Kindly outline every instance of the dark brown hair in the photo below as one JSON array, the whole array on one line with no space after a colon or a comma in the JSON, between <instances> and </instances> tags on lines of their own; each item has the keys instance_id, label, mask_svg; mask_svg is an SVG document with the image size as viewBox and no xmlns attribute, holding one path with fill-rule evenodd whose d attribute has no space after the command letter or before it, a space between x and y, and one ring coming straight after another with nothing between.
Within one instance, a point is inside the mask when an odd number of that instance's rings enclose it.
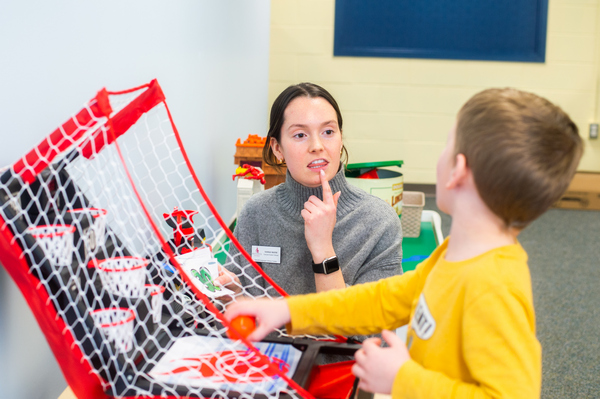
<instances>
[{"instance_id":1,"label":"dark brown hair","mask_svg":"<svg viewBox=\"0 0 600 399\"><path fill-rule=\"evenodd\" d=\"M472 172L479 195L491 211L502 219L507 227L522 229L548 209L566 190L575 172L583 151L582 141L578 133L578 128L564 111L547 100L534 94L508 88L485 90L472 97L459 111L456 132L455 155L463 153Z\"/></svg>"},{"instance_id":2,"label":"dark brown hair","mask_svg":"<svg viewBox=\"0 0 600 399\"><path fill-rule=\"evenodd\" d=\"M337 117L337 121L341 134L343 121L340 109L336 101L330 93L319 85L305 82L290 86L280 93L271 107L269 128L262 154L264 163L271 166L280 172L282 164L278 164L277 159L271 148L271 138L275 138L280 144L281 129L284 123L284 114L287 107L291 101L298 97L302 97L315 98L320 97L326 100L335 110ZM342 156L343 162L347 161L348 155L346 147L342 145Z\"/></svg>"}]
</instances>

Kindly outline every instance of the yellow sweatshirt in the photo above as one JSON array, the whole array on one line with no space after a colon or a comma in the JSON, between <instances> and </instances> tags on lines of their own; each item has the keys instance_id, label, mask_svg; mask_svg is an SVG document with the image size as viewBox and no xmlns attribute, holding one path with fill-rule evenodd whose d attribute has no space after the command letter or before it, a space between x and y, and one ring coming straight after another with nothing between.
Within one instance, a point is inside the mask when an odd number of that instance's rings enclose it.
<instances>
[{"instance_id":1,"label":"yellow sweatshirt","mask_svg":"<svg viewBox=\"0 0 600 399\"><path fill-rule=\"evenodd\" d=\"M519 244L500 247L466 261L450 262L444 259L448 242L447 238L439 248L413 271L376 282L359 285L344 289L287 298L291 314L291 323L287 330L294 334L322 334L363 335L377 333L384 329L392 330L410 322L407 337L407 344L411 358L399 370L393 383L392 398L539 398L541 387L541 347L535 335L535 320L527 255Z\"/></svg>"}]
</instances>

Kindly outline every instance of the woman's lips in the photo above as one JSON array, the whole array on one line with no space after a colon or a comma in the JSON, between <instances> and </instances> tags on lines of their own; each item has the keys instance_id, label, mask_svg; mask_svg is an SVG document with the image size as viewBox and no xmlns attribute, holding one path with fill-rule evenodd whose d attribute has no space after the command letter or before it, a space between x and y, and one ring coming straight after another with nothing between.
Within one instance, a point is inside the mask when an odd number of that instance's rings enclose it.
<instances>
[{"instance_id":1,"label":"woman's lips","mask_svg":"<svg viewBox=\"0 0 600 399\"><path fill-rule=\"evenodd\" d=\"M329 162L323 159L317 159L308 164L308 168L313 169L319 169L327 166Z\"/></svg>"}]
</instances>

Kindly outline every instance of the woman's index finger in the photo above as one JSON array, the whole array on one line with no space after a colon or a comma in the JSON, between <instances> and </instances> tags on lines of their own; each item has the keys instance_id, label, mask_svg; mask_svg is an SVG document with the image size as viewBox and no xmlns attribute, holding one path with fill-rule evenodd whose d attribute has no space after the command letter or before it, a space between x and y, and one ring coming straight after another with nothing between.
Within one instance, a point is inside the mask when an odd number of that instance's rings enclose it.
<instances>
[{"instance_id":1,"label":"woman's index finger","mask_svg":"<svg viewBox=\"0 0 600 399\"><path fill-rule=\"evenodd\" d=\"M320 172L320 178L322 186L323 192L323 202L329 203L333 202L333 196L331 188L328 181L325 176L325 173L322 169Z\"/></svg>"}]
</instances>

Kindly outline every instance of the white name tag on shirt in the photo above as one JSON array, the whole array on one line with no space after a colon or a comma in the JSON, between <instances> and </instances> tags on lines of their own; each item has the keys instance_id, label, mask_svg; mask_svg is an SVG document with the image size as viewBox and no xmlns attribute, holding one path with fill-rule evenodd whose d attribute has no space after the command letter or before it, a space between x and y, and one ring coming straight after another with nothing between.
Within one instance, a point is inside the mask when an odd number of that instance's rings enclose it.
<instances>
[{"instance_id":1,"label":"white name tag on shirt","mask_svg":"<svg viewBox=\"0 0 600 399\"><path fill-rule=\"evenodd\" d=\"M281 247L254 246L253 244L252 249L252 258L255 262L280 263L281 251Z\"/></svg>"}]
</instances>

